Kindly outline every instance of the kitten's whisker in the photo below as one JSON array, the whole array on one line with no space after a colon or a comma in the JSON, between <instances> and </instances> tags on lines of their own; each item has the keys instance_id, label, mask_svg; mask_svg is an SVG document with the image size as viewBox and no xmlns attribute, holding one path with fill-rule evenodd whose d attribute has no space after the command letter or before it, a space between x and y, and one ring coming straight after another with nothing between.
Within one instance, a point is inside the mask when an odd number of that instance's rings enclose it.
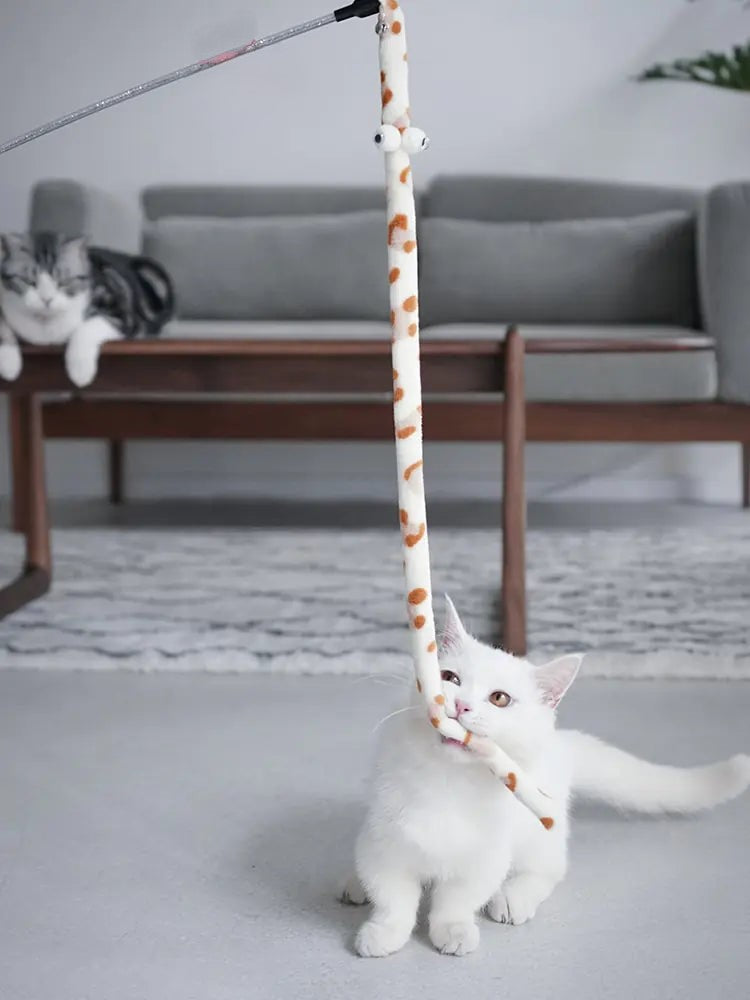
<instances>
[{"instance_id":1,"label":"kitten's whisker","mask_svg":"<svg viewBox=\"0 0 750 1000\"><path fill-rule=\"evenodd\" d=\"M373 729L371 734L373 734L386 722L392 718L403 713L416 710L416 706L407 706L407 707L399 709L391 713L379 721Z\"/></svg>"},{"instance_id":2,"label":"kitten's whisker","mask_svg":"<svg viewBox=\"0 0 750 1000\"><path fill-rule=\"evenodd\" d=\"M390 680L400 683L406 683L409 679L404 675L398 675L394 673L373 673L373 674L361 676L353 679L352 683L357 684L367 681Z\"/></svg>"}]
</instances>

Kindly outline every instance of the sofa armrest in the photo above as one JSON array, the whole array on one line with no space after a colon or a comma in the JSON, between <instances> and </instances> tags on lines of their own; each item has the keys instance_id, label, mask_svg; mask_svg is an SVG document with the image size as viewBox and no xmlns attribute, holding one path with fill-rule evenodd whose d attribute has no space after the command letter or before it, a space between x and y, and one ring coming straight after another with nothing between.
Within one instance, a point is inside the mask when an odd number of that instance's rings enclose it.
<instances>
[{"instance_id":1,"label":"sofa armrest","mask_svg":"<svg viewBox=\"0 0 750 1000\"><path fill-rule=\"evenodd\" d=\"M720 399L732 402L750 403L750 182L733 182L720 185L708 192L701 209L698 230L699 274L705 331L716 341Z\"/></svg>"},{"instance_id":2,"label":"sofa armrest","mask_svg":"<svg viewBox=\"0 0 750 1000\"><path fill-rule=\"evenodd\" d=\"M135 251L139 244L139 218L136 210L128 211L127 207L110 194L72 180L53 180L41 180L32 187L30 208L29 229L34 232L47 230L61 232L71 236L85 235L94 243L125 251Z\"/></svg>"}]
</instances>

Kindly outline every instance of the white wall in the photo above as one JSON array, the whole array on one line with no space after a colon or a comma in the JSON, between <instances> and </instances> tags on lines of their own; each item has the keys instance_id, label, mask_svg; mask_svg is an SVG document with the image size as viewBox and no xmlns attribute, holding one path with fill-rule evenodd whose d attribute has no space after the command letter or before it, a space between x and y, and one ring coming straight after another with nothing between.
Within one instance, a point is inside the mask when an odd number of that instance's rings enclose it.
<instances>
[{"instance_id":1,"label":"white wall","mask_svg":"<svg viewBox=\"0 0 750 1000\"><path fill-rule=\"evenodd\" d=\"M417 166L419 181L449 171L506 171L706 185L730 178L750 177L750 97L679 83L635 84L634 74L653 61L725 46L750 38L750 11L733 0L468 0L411 0L409 24L415 120L431 134L433 147ZM70 175L109 189L134 212L136 192L145 184L163 181L380 183L382 165L369 140L378 118L377 55L372 23L350 22L228 65L113 110L0 158L0 229L24 227L30 185L38 178ZM133 0L126 4L96 0L29 0L1 6L0 137L10 136L75 107L189 61L325 12L326 0ZM150 445L131 448L131 489L138 494L197 492L299 492L298 473L309 491L329 490L391 495L390 446L369 446L353 470L340 446ZM736 447L533 447L530 457L531 494L701 497L736 501L738 490ZM442 494L495 493L496 450L442 445L432 450L431 481ZM102 489L102 448L68 443L50 447L52 488L59 494L87 494ZM7 486L4 464L0 461L0 492Z\"/></svg>"}]
</instances>

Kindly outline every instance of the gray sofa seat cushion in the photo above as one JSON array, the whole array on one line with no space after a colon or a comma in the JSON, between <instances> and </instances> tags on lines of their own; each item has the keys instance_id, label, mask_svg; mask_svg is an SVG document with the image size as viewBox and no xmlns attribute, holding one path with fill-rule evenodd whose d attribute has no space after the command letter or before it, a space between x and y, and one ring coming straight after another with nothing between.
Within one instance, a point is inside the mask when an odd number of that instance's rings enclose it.
<instances>
[{"instance_id":1,"label":"gray sofa seat cushion","mask_svg":"<svg viewBox=\"0 0 750 1000\"><path fill-rule=\"evenodd\" d=\"M285 340L380 340L389 343L392 337L390 322L344 320L308 321L258 321L248 320L230 321L208 320L176 320L166 325L160 336L175 339L222 339Z\"/></svg>"},{"instance_id":2,"label":"gray sofa seat cushion","mask_svg":"<svg viewBox=\"0 0 750 1000\"><path fill-rule=\"evenodd\" d=\"M178 314L181 318L283 320L334 319L387 320L389 314L385 220L382 212L373 211L324 216L294 216L230 219L193 217L161 219L144 227L144 251L161 262L171 274L175 286Z\"/></svg>"},{"instance_id":3,"label":"gray sofa seat cushion","mask_svg":"<svg viewBox=\"0 0 750 1000\"><path fill-rule=\"evenodd\" d=\"M683 211L667 211L629 218L569 220L537 223L491 223L468 220L428 218L421 225L422 303L424 323L512 321L538 323L664 323L690 327L697 324L696 291L695 224L693 216Z\"/></svg>"},{"instance_id":4,"label":"gray sofa seat cushion","mask_svg":"<svg viewBox=\"0 0 750 1000\"><path fill-rule=\"evenodd\" d=\"M613 354L527 355L525 367L527 399L536 402L685 402L714 400L717 393L717 368L715 351L707 350L692 352ZM640 325L636 326L599 326L518 324L525 339L585 339L660 340L695 336L695 330L677 327ZM423 339L462 340L503 340L505 335L506 324L446 324L425 329Z\"/></svg>"},{"instance_id":5,"label":"gray sofa seat cushion","mask_svg":"<svg viewBox=\"0 0 750 1000\"><path fill-rule=\"evenodd\" d=\"M710 400L716 398L716 359L713 351L662 354L621 354L529 355L526 360L527 395L531 401L548 402L674 402ZM172 321L161 336L186 339L327 340L371 339L390 342L391 332L388 322L264 322L250 321ZM653 340L695 337L695 331L680 327L640 325L636 326L544 325L520 324L524 338L620 339L625 340L640 339ZM504 340L507 324L445 324L423 329L423 340Z\"/></svg>"}]
</instances>

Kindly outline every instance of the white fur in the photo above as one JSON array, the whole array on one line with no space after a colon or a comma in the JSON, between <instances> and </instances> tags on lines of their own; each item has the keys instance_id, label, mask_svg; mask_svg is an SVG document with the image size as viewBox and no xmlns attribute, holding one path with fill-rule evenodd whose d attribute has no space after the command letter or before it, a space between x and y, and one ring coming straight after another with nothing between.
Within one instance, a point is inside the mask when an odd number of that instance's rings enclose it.
<instances>
[{"instance_id":1,"label":"white fur","mask_svg":"<svg viewBox=\"0 0 750 1000\"><path fill-rule=\"evenodd\" d=\"M81 327L89 302L89 293L84 291L69 297L48 274L41 272L35 286L30 286L23 295L7 289L2 294L2 310L7 323L22 340L35 345L60 345L67 342L75 330Z\"/></svg>"},{"instance_id":2,"label":"white fur","mask_svg":"<svg viewBox=\"0 0 750 1000\"><path fill-rule=\"evenodd\" d=\"M91 384L96 376L101 345L109 341L121 339L121 333L103 316L94 316L85 320L71 335L65 353L65 362L68 375L72 382L80 388Z\"/></svg>"},{"instance_id":3,"label":"white fur","mask_svg":"<svg viewBox=\"0 0 750 1000\"><path fill-rule=\"evenodd\" d=\"M65 358L66 370L71 381L78 387L88 386L96 376L101 345L106 342L121 339L121 334L111 322L102 316L85 317L90 302L88 291L71 296L60 290L51 275L41 272L34 286L21 295L5 288L1 303L3 318L0 322L0 377L9 381L17 380L22 368L22 357L17 338L37 346L66 345Z\"/></svg>"},{"instance_id":4,"label":"white fur","mask_svg":"<svg viewBox=\"0 0 750 1000\"><path fill-rule=\"evenodd\" d=\"M480 938L475 916L484 906L492 920L516 925L529 921L567 872L568 803L576 790L619 806L644 811L694 812L738 795L750 784L750 758L742 755L711 767L685 770L648 764L583 734L555 730L555 707L577 673L580 657L563 657L541 668L484 645L467 635L451 605L440 653L441 669L455 671L462 683L443 682L447 713L472 733L488 736L506 751L552 796L558 820L549 832L469 751L446 743L425 723L418 699L389 722L379 754L368 813L356 847L357 878L350 880L341 898L354 904L370 899L374 910L357 935L356 947L360 956L384 956L400 949L411 936L423 887L432 886L429 937L439 952L461 956L475 949ZM498 708L487 699L494 691L504 691L513 698L509 707Z\"/></svg>"},{"instance_id":5,"label":"white fur","mask_svg":"<svg viewBox=\"0 0 750 1000\"><path fill-rule=\"evenodd\" d=\"M13 381L18 378L22 368L22 358L20 349L16 338L8 324L0 317L0 377L8 381Z\"/></svg>"}]
</instances>

